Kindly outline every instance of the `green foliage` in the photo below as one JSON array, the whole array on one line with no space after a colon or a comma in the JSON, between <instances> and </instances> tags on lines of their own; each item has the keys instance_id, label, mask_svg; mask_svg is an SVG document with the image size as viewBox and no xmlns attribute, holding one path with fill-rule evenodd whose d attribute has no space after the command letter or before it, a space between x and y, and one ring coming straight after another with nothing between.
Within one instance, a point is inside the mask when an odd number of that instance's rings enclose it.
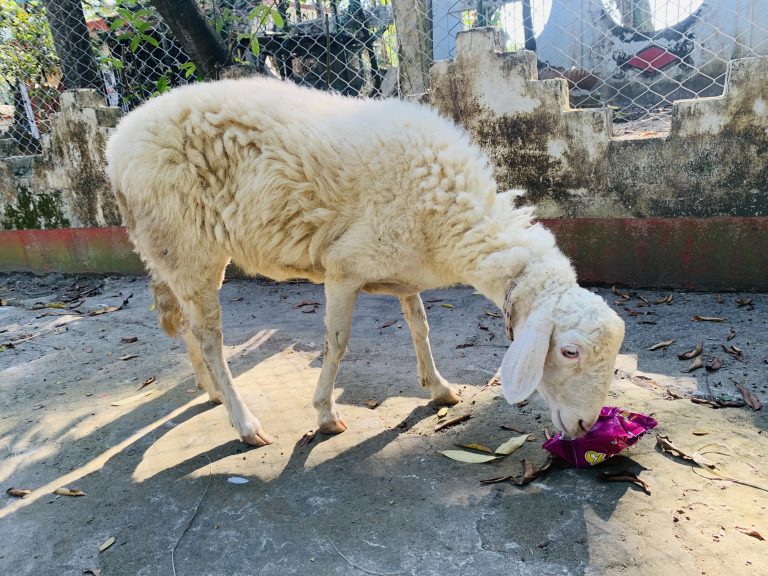
<instances>
[{"instance_id":1,"label":"green foliage","mask_svg":"<svg viewBox=\"0 0 768 576\"><path fill-rule=\"evenodd\" d=\"M159 79L154 82L155 87L155 91L153 92L153 96L161 94L168 91L170 88L170 81L167 75L163 74Z\"/></svg>"},{"instance_id":2,"label":"green foliage","mask_svg":"<svg viewBox=\"0 0 768 576\"><path fill-rule=\"evenodd\" d=\"M47 86L56 84L59 67L59 60L54 47L50 30L42 4L37 0L19 4L14 0L0 0L0 80L8 84L14 84L20 81L24 81L33 86Z\"/></svg>"},{"instance_id":3,"label":"green foliage","mask_svg":"<svg viewBox=\"0 0 768 576\"><path fill-rule=\"evenodd\" d=\"M189 79L195 73L197 68L195 63L191 61L186 62L178 66L179 71L183 73L185 78Z\"/></svg>"},{"instance_id":4,"label":"green foliage","mask_svg":"<svg viewBox=\"0 0 768 576\"><path fill-rule=\"evenodd\" d=\"M274 6L260 4L244 15L229 9L213 12L211 16L216 32L222 36L227 46L229 54L233 54L235 48L242 40L247 40L251 53L255 56L259 56L260 48L257 33L265 29L270 20L279 28L284 28L285 24L283 17ZM239 57L233 57L236 63L243 62Z\"/></svg>"},{"instance_id":5,"label":"green foliage","mask_svg":"<svg viewBox=\"0 0 768 576\"><path fill-rule=\"evenodd\" d=\"M156 19L154 9L143 7L135 0L116 0L115 5L116 18L111 22L110 29L115 33L118 40L128 43L131 51L135 53L141 44L146 43L154 47L160 46L158 40L149 34L154 29L154 22L149 18Z\"/></svg>"}]
</instances>

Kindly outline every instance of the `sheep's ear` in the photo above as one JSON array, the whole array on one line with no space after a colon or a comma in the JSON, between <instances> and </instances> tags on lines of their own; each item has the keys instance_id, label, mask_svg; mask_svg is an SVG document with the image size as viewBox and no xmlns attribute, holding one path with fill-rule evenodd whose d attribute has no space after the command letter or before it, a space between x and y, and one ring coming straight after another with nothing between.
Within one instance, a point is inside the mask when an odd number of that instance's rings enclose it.
<instances>
[{"instance_id":1,"label":"sheep's ear","mask_svg":"<svg viewBox=\"0 0 768 576\"><path fill-rule=\"evenodd\" d=\"M511 345L504 356L500 371L502 391L507 401L511 404L522 401L529 396L541 381L553 329L553 322L547 308L543 307L534 311L526 321L517 339Z\"/></svg>"}]
</instances>

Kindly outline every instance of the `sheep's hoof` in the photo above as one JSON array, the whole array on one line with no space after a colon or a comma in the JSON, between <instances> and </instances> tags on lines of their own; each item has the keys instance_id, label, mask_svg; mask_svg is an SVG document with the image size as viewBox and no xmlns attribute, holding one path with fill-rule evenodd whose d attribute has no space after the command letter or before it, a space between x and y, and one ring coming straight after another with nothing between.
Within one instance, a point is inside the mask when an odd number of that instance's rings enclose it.
<instances>
[{"instance_id":1,"label":"sheep's hoof","mask_svg":"<svg viewBox=\"0 0 768 576\"><path fill-rule=\"evenodd\" d=\"M271 444L274 442L274 439L262 429L258 429L255 433L241 437L242 441L252 446L259 447Z\"/></svg>"},{"instance_id":2,"label":"sheep's hoof","mask_svg":"<svg viewBox=\"0 0 768 576\"><path fill-rule=\"evenodd\" d=\"M319 431L326 434L337 434L343 432L347 429L347 426L343 420L339 418L339 419L330 422L324 423L319 425Z\"/></svg>"},{"instance_id":3,"label":"sheep's hoof","mask_svg":"<svg viewBox=\"0 0 768 576\"><path fill-rule=\"evenodd\" d=\"M448 388L441 391L433 396L433 401L439 406L452 406L461 402L461 398L452 388Z\"/></svg>"},{"instance_id":4,"label":"sheep's hoof","mask_svg":"<svg viewBox=\"0 0 768 576\"><path fill-rule=\"evenodd\" d=\"M209 401L213 403L214 404L219 405L223 403L223 399L222 398L218 393L214 394L209 393Z\"/></svg>"}]
</instances>

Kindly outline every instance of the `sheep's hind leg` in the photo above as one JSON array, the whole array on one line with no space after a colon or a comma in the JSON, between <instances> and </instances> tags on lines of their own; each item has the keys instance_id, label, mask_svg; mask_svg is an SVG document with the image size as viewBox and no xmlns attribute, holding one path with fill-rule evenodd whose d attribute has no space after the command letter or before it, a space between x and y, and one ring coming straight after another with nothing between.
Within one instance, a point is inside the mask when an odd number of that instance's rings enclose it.
<instances>
[{"instance_id":1,"label":"sheep's hind leg","mask_svg":"<svg viewBox=\"0 0 768 576\"><path fill-rule=\"evenodd\" d=\"M324 356L321 371L312 403L318 412L319 431L326 433L339 433L345 431L347 427L340 415L333 399L333 391L340 361L346 351L354 308L359 289L359 285L355 283L337 282L326 280L325 288L326 300L326 311L325 320L326 330Z\"/></svg>"},{"instance_id":2,"label":"sheep's hind leg","mask_svg":"<svg viewBox=\"0 0 768 576\"><path fill-rule=\"evenodd\" d=\"M231 423L244 442L256 446L270 444L274 441L263 429L261 424L248 408L233 384L232 377L223 354L223 343L217 287L211 283L192 291L191 286L187 285L187 292L181 299L184 315L188 319L191 335L199 344L202 359L212 378L212 383L220 393Z\"/></svg>"},{"instance_id":3,"label":"sheep's hind leg","mask_svg":"<svg viewBox=\"0 0 768 576\"><path fill-rule=\"evenodd\" d=\"M210 401L216 404L221 404L223 400L222 396L213 379L210 372L204 362L200 343L189 328L186 325L182 334L187 345L188 353L195 372L197 385L199 389L203 389L208 393Z\"/></svg>"},{"instance_id":4,"label":"sheep's hind leg","mask_svg":"<svg viewBox=\"0 0 768 576\"><path fill-rule=\"evenodd\" d=\"M416 294L400 297L401 306L410 329L417 359L418 372L421 385L430 389L433 401L439 405L453 405L460 402L460 398L453 388L439 373L435 365L428 337L429 327L420 294Z\"/></svg>"}]
</instances>

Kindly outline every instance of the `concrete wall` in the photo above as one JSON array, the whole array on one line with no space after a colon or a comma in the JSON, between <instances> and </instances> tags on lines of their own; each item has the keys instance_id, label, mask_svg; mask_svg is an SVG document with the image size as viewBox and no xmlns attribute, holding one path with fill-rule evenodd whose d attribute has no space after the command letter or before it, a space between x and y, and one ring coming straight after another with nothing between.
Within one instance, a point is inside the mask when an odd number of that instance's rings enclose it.
<instances>
[{"instance_id":1,"label":"concrete wall","mask_svg":"<svg viewBox=\"0 0 768 576\"><path fill-rule=\"evenodd\" d=\"M733 61L729 66L725 96L678 102L674 104L671 134L649 138L612 138L611 112L607 109L574 110L569 107L566 80L536 80L536 58L533 52L499 53L499 34L491 29L479 29L458 34L456 60L436 62L432 68L430 103L447 116L466 127L494 163L500 189L521 188L528 190L521 202L538 205L542 217L659 217L768 216L768 83L768 56Z\"/></svg>"},{"instance_id":2,"label":"concrete wall","mask_svg":"<svg viewBox=\"0 0 768 576\"><path fill-rule=\"evenodd\" d=\"M60 101L61 110L53 118L50 133L43 136L43 151L41 155L0 157L0 230L106 226L119 225L120 217L104 169L104 149L110 130L116 126L121 114L120 109L106 106L100 94L92 90L77 90L62 93Z\"/></svg>"}]
</instances>

